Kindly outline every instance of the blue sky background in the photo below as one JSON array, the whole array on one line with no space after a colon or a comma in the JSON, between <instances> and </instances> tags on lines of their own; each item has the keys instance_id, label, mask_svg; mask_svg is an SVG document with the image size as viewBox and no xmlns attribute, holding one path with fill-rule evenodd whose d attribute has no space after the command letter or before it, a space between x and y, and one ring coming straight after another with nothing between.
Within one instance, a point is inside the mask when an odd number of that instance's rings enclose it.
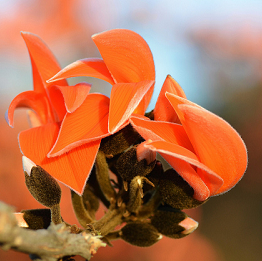
<instances>
[{"instance_id":1,"label":"blue sky background","mask_svg":"<svg viewBox=\"0 0 262 261\"><path fill-rule=\"evenodd\" d=\"M234 38L234 31L242 27L249 26L258 30L262 31L262 1L256 0L232 0L228 1L224 0L201 0L197 1L193 0L178 1L162 0L161 1L153 0L134 1L128 0L124 1L114 0L96 0L94 1L84 1L80 8L77 10L79 19L84 23L92 23L93 28L96 28L97 32L115 28L127 28L135 31L145 38L151 49L154 57L156 69L156 89L149 109L152 109L162 84L167 74L170 74L178 81L185 91L189 99L202 104L208 103L208 99L212 99L212 80L202 68L198 49L195 43L190 40L189 34L200 28L216 28L229 30ZM0 74L1 80L4 84L0 87L0 96L4 95L11 100L14 94L27 89L30 82L30 64L15 64L15 59L12 53L6 54L5 50L1 50L1 58L5 63L0 65ZM6 0L0 0L0 17L11 16L13 12L18 0L4 1ZM84 35L83 40L88 39L91 35ZM68 64L64 61L62 61L62 67ZM14 76L13 71L17 66L16 75ZM28 9L32 1L28 0ZM58 52L51 47L55 54ZM25 48L24 55L27 55ZM59 61L63 60L58 56ZM1 27L6 25L0 24Z\"/></svg>"}]
</instances>

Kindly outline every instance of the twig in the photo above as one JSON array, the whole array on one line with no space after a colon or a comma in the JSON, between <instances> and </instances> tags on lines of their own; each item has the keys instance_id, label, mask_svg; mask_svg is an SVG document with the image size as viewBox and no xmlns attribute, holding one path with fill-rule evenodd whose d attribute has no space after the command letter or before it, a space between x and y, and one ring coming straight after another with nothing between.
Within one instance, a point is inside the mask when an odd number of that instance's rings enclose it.
<instances>
[{"instance_id":1,"label":"twig","mask_svg":"<svg viewBox=\"0 0 262 261\"><path fill-rule=\"evenodd\" d=\"M86 232L82 232L81 234L74 234L70 233L70 229L64 224L55 225L51 224L48 229L40 229L35 231L19 227L16 219L13 213L15 209L1 202L0 203L0 245L5 250L12 249L18 251L37 255L41 260L50 261L55 261L65 256L70 256L79 255L88 260L95 254L98 248L106 245L97 236L93 236Z\"/></svg>"}]
</instances>

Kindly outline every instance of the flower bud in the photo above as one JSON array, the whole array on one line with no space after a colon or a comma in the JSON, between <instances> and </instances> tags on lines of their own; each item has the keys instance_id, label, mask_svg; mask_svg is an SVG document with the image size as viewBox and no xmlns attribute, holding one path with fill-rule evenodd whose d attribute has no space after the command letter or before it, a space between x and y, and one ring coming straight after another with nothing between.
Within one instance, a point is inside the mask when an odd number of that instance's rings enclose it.
<instances>
[{"instance_id":1,"label":"flower bud","mask_svg":"<svg viewBox=\"0 0 262 261\"><path fill-rule=\"evenodd\" d=\"M135 222L129 223L121 229L120 233L120 237L127 242L133 245L143 247L148 247L158 242L162 237L162 236L153 226L148 223L137 221Z\"/></svg>"},{"instance_id":2,"label":"flower bud","mask_svg":"<svg viewBox=\"0 0 262 261\"><path fill-rule=\"evenodd\" d=\"M149 180L153 183L155 187L159 185L159 182L163 176L164 171L163 168L162 163L160 161L156 161L156 163L153 169L147 176L148 180ZM148 184L145 184L144 189L145 191L150 190L152 189L152 185L148 186Z\"/></svg>"},{"instance_id":3,"label":"flower bud","mask_svg":"<svg viewBox=\"0 0 262 261\"><path fill-rule=\"evenodd\" d=\"M33 230L42 229L47 229L49 226L51 222L51 213L50 209L34 209L30 210L24 210L20 211L23 213L23 218L28 225L29 228Z\"/></svg>"},{"instance_id":4,"label":"flower bud","mask_svg":"<svg viewBox=\"0 0 262 261\"><path fill-rule=\"evenodd\" d=\"M141 141L142 141L142 137L136 132L130 124L119 131L118 132L103 139L102 139L100 147L100 151L103 151L107 157L110 156L114 156L121 153L130 147L131 145L136 144Z\"/></svg>"},{"instance_id":5,"label":"flower bud","mask_svg":"<svg viewBox=\"0 0 262 261\"><path fill-rule=\"evenodd\" d=\"M156 160L154 160L148 164L146 158L143 158L143 159L139 161L137 157L137 147L133 147L128 150L122 154L120 156L117 161L115 166L119 175L121 176L123 180L128 182L132 180L135 176L145 176L151 172L155 166Z\"/></svg>"},{"instance_id":6,"label":"flower bud","mask_svg":"<svg viewBox=\"0 0 262 261\"><path fill-rule=\"evenodd\" d=\"M159 184L159 188L162 199L163 202L169 205L174 208L179 209L187 209L194 208L204 203L193 198L194 191L192 187L173 169L167 169L169 170L165 171Z\"/></svg>"},{"instance_id":7,"label":"flower bud","mask_svg":"<svg viewBox=\"0 0 262 261\"><path fill-rule=\"evenodd\" d=\"M160 233L168 237L176 239L181 238L191 233L198 227L198 223L192 219L188 217L185 213L175 209L163 207L156 211L154 215L151 219L151 223L158 231Z\"/></svg>"},{"instance_id":8,"label":"flower bud","mask_svg":"<svg viewBox=\"0 0 262 261\"><path fill-rule=\"evenodd\" d=\"M25 182L28 189L34 198L43 205L50 208L60 203L61 195L61 189L56 180L41 167L36 165L31 160L24 156L23 155L22 161L23 159L23 166L25 177Z\"/></svg>"}]
</instances>

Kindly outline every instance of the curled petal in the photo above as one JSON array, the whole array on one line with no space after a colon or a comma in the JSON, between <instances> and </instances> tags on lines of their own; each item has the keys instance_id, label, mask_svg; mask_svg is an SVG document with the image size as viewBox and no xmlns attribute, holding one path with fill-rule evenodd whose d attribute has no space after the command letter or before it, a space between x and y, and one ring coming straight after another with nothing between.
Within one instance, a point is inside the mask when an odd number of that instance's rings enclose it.
<instances>
[{"instance_id":1,"label":"curled petal","mask_svg":"<svg viewBox=\"0 0 262 261\"><path fill-rule=\"evenodd\" d=\"M7 123L11 126L13 126L13 118L14 112L16 108L28 108L34 110L37 114L41 123L43 124L47 123L51 116L49 105L47 100L46 97L40 94L33 91L27 91L21 93L14 98L11 103L6 113L6 119Z\"/></svg>"},{"instance_id":2,"label":"curled petal","mask_svg":"<svg viewBox=\"0 0 262 261\"><path fill-rule=\"evenodd\" d=\"M151 87L154 83L154 81L143 81L136 83L120 83L113 85L111 93L109 113L109 132L112 133L116 132L122 124L124 124L135 110L138 105L147 92Z\"/></svg>"},{"instance_id":3,"label":"curled petal","mask_svg":"<svg viewBox=\"0 0 262 261\"><path fill-rule=\"evenodd\" d=\"M166 92L174 94L178 96L186 99L186 96L183 90L177 82L169 75L166 78L159 95L156 104L154 111L154 120L160 121L175 122L179 122L178 116L172 106L168 100L165 96Z\"/></svg>"},{"instance_id":4,"label":"curled petal","mask_svg":"<svg viewBox=\"0 0 262 261\"><path fill-rule=\"evenodd\" d=\"M150 140L146 141L145 141L139 144L136 149L137 159L138 163L139 162L144 159L146 159L148 165L154 161L156 160L156 152L144 147L144 145L152 141Z\"/></svg>"},{"instance_id":5,"label":"curled petal","mask_svg":"<svg viewBox=\"0 0 262 261\"><path fill-rule=\"evenodd\" d=\"M47 81L48 82L52 82L54 81L72 77L86 76L90 77L94 77L108 82L113 85L115 83L103 60L100 58L89 58L85 59L79 60L67 66Z\"/></svg>"},{"instance_id":6,"label":"curled petal","mask_svg":"<svg viewBox=\"0 0 262 261\"><path fill-rule=\"evenodd\" d=\"M196 155L190 151L178 145L162 141L158 141L149 143L145 147L155 151L159 152L176 171L181 175L183 179L187 181L189 185L193 188L195 193L194 198L201 201L205 200L208 196L213 195L220 189L223 184L223 179L205 165L199 161ZM201 171L196 171L192 166L198 167Z\"/></svg>"},{"instance_id":7,"label":"curled petal","mask_svg":"<svg viewBox=\"0 0 262 261\"><path fill-rule=\"evenodd\" d=\"M93 35L92 38L100 52L101 55L108 69L117 83L126 82L138 82L146 80L155 80L155 71L153 57L150 48L142 37L136 33L132 31L124 29L114 29L97 34Z\"/></svg>"},{"instance_id":8,"label":"curled petal","mask_svg":"<svg viewBox=\"0 0 262 261\"><path fill-rule=\"evenodd\" d=\"M31 57L30 55L31 61L32 70L33 80L33 88L35 92L41 93L48 98L48 96L46 92L45 86L46 86L42 79L42 78L38 69L35 63Z\"/></svg>"},{"instance_id":9,"label":"curled petal","mask_svg":"<svg viewBox=\"0 0 262 261\"><path fill-rule=\"evenodd\" d=\"M139 134L146 140L150 139L153 141L157 141L161 140L172 143L180 145L193 152L194 151L192 146L182 125L177 124L173 123L156 121L152 121L144 117L133 116L129 119L132 125Z\"/></svg>"},{"instance_id":10,"label":"curled petal","mask_svg":"<svg viewBox=\"0 0 262 261\"><path fill-rule=\"evenodd\" d=\"M115 29L93 35L92 38L100 52L103 59L115 82L116 83L130 83L148 80L155 80L155 70L153 58L150 48L144 39L136 33L132 31L124 29ZM152 85L138 106L136 113L143 114L148 106L154 89L154 85Z\"/></svg>"},{"instance_id":11,"label":"curled petal","mask_svg":"<svg viewBox=\"0 0 262 261\"><path fill-rule=\"evenodd\" d=\"M100 144L100 140L95 141L81 146L59 157L47 158L47 154L51 149L58 134L59 128L58 124L54 123L50 123L40 127L34 128L21 132L19 136L19 142L22 153L36 164L43 168L53 177L69 187L79 194L82 194L86 181L93 166L94 161Z\"/></svg>"},{"instance_id":12,"label":"curled petal","mask_svg":"<svg viewBox=\"0 0 262 261\"><path fill-rule=\"evenodd\" d=\"M222 178L224 182L223 186L216 192L212 195L216 195L228 191L242 178L247 166L247 152L245 144L239 135L228 123L218 116L202 108L185 104L177 107L179 111L180 119L196 152L200 161Z\"/></svg>"},{"instance_id":13,"label":"curled petal","mask_svg":"<svg viewBox=\"0 0 262 261\"><path fill-rule=\"evenodd\" d=\"M91 88L91 84L90 84L83 82L72 86L56 86L61 92L64 98L64 102L66 107L67 112L73 113L71 112L75 111L78 107L80 107L86 98Z\"/></svg>"},{"instance_id":14,"label":"curled petal","mask_svg":"<svg viewBox=\"0 0 262 261\"><path fill-rule=\"evenodd\" d=\"M61 69L56 59L53 54L44 42L37 36L31 33L23 32L22 31L22 36L25 42L28 49L33 67L33 77L37 73L40 75L45 87L47 80L59 71L61 70ZM34 90L39 92L43 92L43 86L41 86L35 85ZM63 81L57 82L57 84L62 85L67 85L67 83L64 79ZM34 78L34 82L35 84L35 80Z\"/></svg>"},{"instance_id":15,"label":"curled petal","mask_svg":"<svg viewBox=\"0 0 262 261\"><path fill-rule=\"evenodd\" d=\"M48 157L52 157L56 156L61 155L83 144L90 142L91 140L95 140L100 139L109 135L108 130L108 122L109 102L109 98L101 94L93 93L88 95L82 105L72 113L67 113L61 125L59 134L57 139L53 147L49 153L48 152Z\"/></svg>"},{"instance_id":16,"label":"curled petal","mask_svg":"<svg viewBox=\"0 0 262 261\"><path fill-rule=\"evenodd\" d=\"M48 86L46 89L48 93L48 97L50 102L50 106L52 106L52 110L54 115L55 121L56 122L61 122L63 119L66 113L66 108L64 98L60 90L54 85L50 85L52 86Z\"/></svg>"}]
</instances>

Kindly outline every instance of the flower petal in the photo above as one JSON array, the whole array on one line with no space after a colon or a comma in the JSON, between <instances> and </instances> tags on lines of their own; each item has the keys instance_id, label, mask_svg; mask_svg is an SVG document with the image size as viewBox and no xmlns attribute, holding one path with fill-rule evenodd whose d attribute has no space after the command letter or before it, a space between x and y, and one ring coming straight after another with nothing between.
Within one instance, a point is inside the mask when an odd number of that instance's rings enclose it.
<instances>
[{"instance_id":1,"label":"flower petal","mask_svg":"<svg viewBox=\"0 0 262 261\"><path fill-rule=\"evenodd\" d=\"M22 153L32 161L46 170L49 174L75 191L80 194L82 193L85 184L91 170L100 144L100 140L95 141L81 146L59 157L47 158L47 154L50 150L54 143L58 134L59 128L58 124L52 123L40 127L34 128L21 132L19 136L19 142Z\"/></svg>"},{"instance_id":2,"label":"flower petal","mask_svg":"<svg viewBox=\"0 0 262 261\"><path fill-rule=\"evenodd\" d=\"M33 67L33 75L35 75L36 71L38 72L45 86L47 80L59 71L61 70L61 69L56 59L53 54L44 42L37 36L31 33L23 32L22 31L22 36L27 46L30 56ZM37 84L35 87L34 85L35 91L43 92L42 87L38 88ZM64 80L56 83L56 84L63 85L67 85L67 82Z\"/></svg>"},{"instance_id":3,"label":"flower petal","mask_svg":"<svg viewBox=\"0 0 262 261\"><path fill-rule=\"evenodd\" d=\"M108 130L109 98L101 94L93 93L88 95L82 105L72 113L67 113L61 125L59 134L57 139L53 147L49 153L48 152L48 157L52 157L61 155L83 144L90 142L91 140L95 140L100 139L109 135Z\"/></svg>"},{"instance_id":4,"label":"flower petal","mask_svg":"<svg viewBox=\"0 0 262 261\"><path fill-rule=\"evenodd\" d=\"M211 196L215 193L223 184L223 179L205 165L199 161L196 155L190 151L178 145L162 141L157 141L155 142L150 142L144 146L150 149L159 152L176 171L188 182L190 186L192 186L195 192L194 198L200 200L201 196L201 201L207 199L202 195L206 195L206 189L203 188L207 186ZM194 166L202 170L196 172L191 166L191 168L186 164L182 163L181 160ZM204 189L204 192L201 190Z\"/></svg>"},{"instance_id":5,"label":"flower petal","mask_svg":"<svg viewBox=\"0 0 262 261\"><path fill-rule=\"evenodd\" d=\"M138 82L146 80L155 80L155 71L153 57L150 49L148 45L142 37L136 33L130 30L122 29L114 29L97 34L93 35L92 38L100 52L101 55L106 65L113 77L116 82L119 83L123 82L125 83L134 82Z\"/></svg>"},{"instance_id":6,"label":"flower petal","mask_svg":"<svg viewBox=\"0 0 262 261\"><path fill-rule=\"evenodd\" d=\"M130 121L132 125L139 134L146 140L151 139L149 140L156 141L162 140L164 141L180 145L193 152L194 151L192 146L182 125L181 125L174 123L156 121L152 121L143 117L131 116Z\"/></svg>"},{"instance_id":7,"label":"flower petal","mask_svg":"<svg viewBox=\"0 0 262 261\"><path fill-rule=\"evenodd\" d=\"M166 78L159 95L155 106L154 113L154 120L161 121L173 122L178 123L179 121L177 114L168 100L165 95L167 91L168 92L174 94L186 99L186 96L183 90L177 82L169 75Z\"/></svg>"},{"instance_id":8,"label":"flower petal","mask_svg":"<svg viewBox=\"0 0 262 261\"><path fill-rule=\"evenodd\" d=\"M9 125L13 127L13 118L14 112L16 108L29 108L35 111L37 114L41 123L43 124L47 123L50 118L51 118L51 114L48 102L46 98L46 97L41 94L34 91L27 91L21 93L14 98L9 106L9 107L6 113L6 120Z\"/></svg>"},{"instance_id":9,"label":"flower petal","mask_svg":"<svg viewBox=\"0 0 262 261\"><path fill-rule=\"evenodd\" d=\"M178 110L177 109L178 105L182 104L186 104L194 106L201 109L205 110L205 109L197 104L192 102L187 99L172 93L168 92L166 92L165 95L168 100L173 108L176 112L178 117L183 117L182 114L178 114L181 112Z\"/></svg>"},{"instance_id":10,"label":"flower petal","mask_svg":"<svg viewBox=\"0 0 262 261\"><path fill-rule=\"evenodd\" d=\"M86 58L88 59L84 59L76 61L69 65L64 68L46 82L51 82L62 79L73 77L83 76L94 77L108 82L113 85L115 83L103 60L100 58Z\"/></svg>"},{"instance_id":11,"label":"flower petal","mask_svg":"<svg viewBox=\"0 0 262 261\"><path fill-rule=\"evenodd\" d=\"M153 57L150 48L144 39L138 34L130 30L124 29L114 29L93 35L92 38L100 52L101 55L107 67L116 83L127 83L138 82L148 80L155 80L155 69ZM153 84L138 106L136 113L143 113L147 108L154 90L154 86Z\"/></svg>"},{"instance_id":12,"label":"flower petal","mask_svg":"<svg viewBox=\"0 0 262 261\"><path fill-rule=\"evenodd\" d=\"M36 113L32 110L28 110L27 113L27 115L29 123L30 128L42 126L40 125L43 125L39 119L39 118Z\"/></svg>"},{"instance_id":13,"label":"flower petal","mask_svg":"<svg viewBox=\"0 0 262 261\"><path fill-rule=\"evenodd\" d=\"M134 111L144 96L154 83L154 81L142 81L137 83L120 83L113 85L111 92L110 104L109 113L109 132L112 133L116 132L121 125L125 123Z\"/></svg>"},{"instance_id":14,"label":"flower petal","mask_svg":"<svg viewBox=\"0 0 262 261\"><path fill-rule=\"evenodd\" d=\"M50 85L49 87L48 85L46 89L48 93L48 99L49 97L50 104L52 107L53 115L54 113L55 122L61 122L63 119L66 113L66 108L64 98L61 92L57 86L55 85Z\"/></svg>"},{"instance_id":15,"label":"flower petal","mask_svg":"<svg viewBox=\"0 0 262 261\"><path fill-rule=\"evenodd\" d=\"M89 91L91 87L91 85L86 83L80 83L74 86L64 86L52 85L47 87L49 99L56 115L54 116L56 117L55 121L60 122L62 121L67 111L69 111L67 112L73 111L79 107L83 102L88 94Z\"/></svg>"},{"instance_id":16,"label":"flower petal","mask_svg":"<svg viewBox=\"0 0 262 261\"><path fill-rule=\"evenodd\" d=\"M147 164L148 165L154 161L156 160L156 152L151 150L150 150L143 145L147 144L152 141L150 140L142 142L136 147L137 161L139 162L144 159L146 160Z\"/></svg>"},{"instance_id":17,"label":"flower petal","mask_svg":"<svg viewBox=\"0 0 262 261\"><path fill-rule=\"evenodd\" d=\"M212 195L215 195L225 192L232 188L242 177L246 169L247 163L247 151L243 141L239 135L228 123L218 116L202 108L185 104L183 105L178 105L177 111L179 111L180 119L197 154L201 162L221 177L224 181L224 186Z\"/></svg>"},{"instance_id":18,"label":"flower petal","mask_svg":"<svg viewBox=\"0 0 262 261\"><path fill-rule=\"evenodd\" d=\"M57 87L61 92L63 95L66 108L67 112L73 113L71 112L75 111L78 107L80 107L86 98L91 88L91 84L90 84L83 82L72 86L57 86Z\"/></svg>"},{"instance_id":19,"label":"flower petal","mask_svg":"<svg viewBox=\"0 0 262 261\"><path fill-rule=\"evenodd\" d=\"M134 112L135 113L143 115L145 112L149 104L153 93L154 88L154 84L155 84L154 82L145 94L144 96L136 108Z\"/></svg>"}]
</instances>

